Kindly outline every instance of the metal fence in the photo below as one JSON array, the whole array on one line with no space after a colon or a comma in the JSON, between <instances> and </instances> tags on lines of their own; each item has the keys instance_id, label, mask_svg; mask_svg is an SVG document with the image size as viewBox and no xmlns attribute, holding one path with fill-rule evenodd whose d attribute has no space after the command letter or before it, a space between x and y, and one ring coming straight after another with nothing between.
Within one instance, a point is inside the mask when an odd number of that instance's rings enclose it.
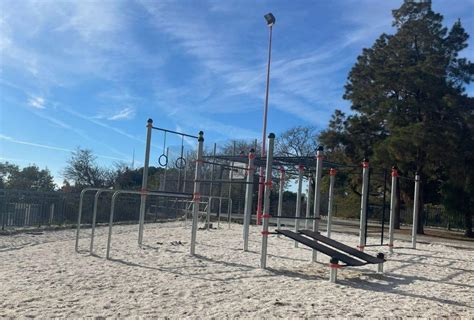
<instances>
[{"instance_id":1,"label":"metal fence","mask_svg":"<svg viewBox=\"0 0 474 320\"><path fill-rule=\"evenodd\" d=\"M0 189L0 216L1 230L28 227L61 226L77 224L80 193L75 193L28 191L4 189ZM165 219L176 219L182 216L185 205L173 199L151 196L147 198L145 219L149 222ZM114 218L114 222L137 222L140 204L140 195L121 195L117 202L117 211ZM99 197L97 216L97 223L105 223L109 221L111 200L112 193L104 193ZM85 194L83 202L83 211L81 224L91 224L94 199L95 192L90 192Z\"/></svg>"},{"instance_id":2,"label":"metal fence","mask_svg":"<svg viewBox=\"0 0 474 320\"><path fill-rule=\"evenodd\" d=\"M25 191L19 190L0 189L0 219L2 231L9 228L73 225L77 223L77 216L79 204L79 193ZM157 197L148 197L147 201L146 220L150 222L162 219L177 219L183 216L186 204L177 200ZM455 215L446 211L443 206L426 205L423 212L423 220L424 226L463 230L465 226L464 216L460 215ZM137 221L140 203L140 197L136 195L122 195L117 205L119 209L114 220L120 222L128 221L132 222ZM97 215L97 223L105 223L109 221L111 193L103 193L100 198ZM237 184L232 191L233 214L242 214L244 205L243 186ZM90 224L92 220L92 208L94 200L94 192L86 194L84 199L82 223ZM383 207L379 205L370 205L368 215L369 219L374 222L381 221ZM401 204L401 212L400 223L410 225L412 221L412 207ZM348 218L357 218L360 209L355 206L350 211L355 216L347 216L345 207L335 205L335 217ZM289 194L284 199L284 215L294 215L296 199ZM216 201L213 205L212 212L217 212L222 210L223 214L227 215L226 203L223 204L224 208L218 208L220 202ZM323 198L321 210L322 215L327 214L327 194L323 193ZM228 194L229 185L223 184L223 192L216 188L213 195ZM276 215L276 206L278 194L273 193L271 210ZM389 215L389 209L388 204L385 209L385 223L388 223ZM303 200L302 209L302 215L304 215L306 204ZM254 197L253 212L256 208L256 197ZM186 189L187 193L191 190L191 186Z\"/></svg>"}]
</instances>

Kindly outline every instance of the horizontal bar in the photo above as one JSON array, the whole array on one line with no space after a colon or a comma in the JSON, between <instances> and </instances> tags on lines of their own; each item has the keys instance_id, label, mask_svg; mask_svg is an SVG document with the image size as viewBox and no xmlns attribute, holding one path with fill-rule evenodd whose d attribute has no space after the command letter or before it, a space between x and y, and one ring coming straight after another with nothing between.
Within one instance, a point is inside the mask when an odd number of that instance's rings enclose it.
<instances>
[{"instance_id":1,"label":"horizontal bar","mask_svg":"<svg viewBox=\"0 0 474 320\"><path fill-rule=\"evenodd\" d=\"M316 217L302 217L286 216L272 216L271 219L277 218L290 219L307 220L320 220L320 218L318 217L314 218Z\"/></svg>"},{"instance_id":2,"label":"horizontal bar","mask_svg":"<svg viewBox=\"0 0 474 320\"><path fill-rule=\"evenodd\" d=\"M197 139L199 137L191 135L179 132L166 129L152 126L152 130L153 129L157 130L171 133L176 134L183 136L185 136Z\"/></svg>"},{"instance_id":3,"label":"horizontal bar","mask_svg":"<svg viewBox=\"0 0 474 320\"><path fill-rule=\"evenodd\" d=\"M240 167L224 164L203 160L202 163L204 163L208 164L221 166L226 168L235 169L247 170L249 169L244 167Z\"/></svg>"}]
</instances>

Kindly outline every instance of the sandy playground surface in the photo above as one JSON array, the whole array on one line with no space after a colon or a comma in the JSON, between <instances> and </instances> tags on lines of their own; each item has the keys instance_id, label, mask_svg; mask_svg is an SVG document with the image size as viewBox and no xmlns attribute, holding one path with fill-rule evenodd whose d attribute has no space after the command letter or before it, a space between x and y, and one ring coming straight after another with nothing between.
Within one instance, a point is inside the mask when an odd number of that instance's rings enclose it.
<instances>
[{"instance_id":1,"label":"sandy playground surface","mask_svg":"<svg viewBox=\"0 0 474 320\"><path fill-rule=\"evenodd\" d=\"M190 228L184 229L180 223L146 224L143 249L137 246L137 225L115 226L110 261L104 260L107 237L107 227L99 227L96 233L96 257L88 254L90 230L83 230L80 243L81 253L74 252L75 230L68 230L0 236L0 317L128 317L209 318L250 318L407 317L446 317L474 318L474 249L422 243L417 250L408 249L409 243L400 241L395 244L405 248L397 248L394 254L388 256L384 274L377 274L375 265L340 270L337 284L328 283L328 257L318 254L319 263L311 263L311 250L301 245L295 250L293 240L271 236L269 242L268 270L259 269L260 255L260 228L253 226L251 230L250 252L242 252L242 225L233 224L230 229L224 224L219 230L198 231L197 258L189 255ZM356 236L334 233L333 238L353 246L358 242ZM376 253L387 249L369 248L367 253Z\"/></svg>"}]
</instances>

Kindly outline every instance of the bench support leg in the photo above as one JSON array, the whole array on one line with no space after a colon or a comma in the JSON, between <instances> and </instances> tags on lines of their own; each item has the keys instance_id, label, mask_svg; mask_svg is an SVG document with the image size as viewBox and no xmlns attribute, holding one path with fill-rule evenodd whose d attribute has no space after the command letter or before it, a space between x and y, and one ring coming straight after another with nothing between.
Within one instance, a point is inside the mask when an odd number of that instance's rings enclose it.
<instances>
[{"instance_id":1,"label":"bench support leg","mask_svg":"<svg viewBox=\"0 0 474 320\"><path fill-rule=\"evenodd\" d=\"M383 273L383 263L379 263L377 268L377 272L379 273Z\"/></svg>"}]
</instances>

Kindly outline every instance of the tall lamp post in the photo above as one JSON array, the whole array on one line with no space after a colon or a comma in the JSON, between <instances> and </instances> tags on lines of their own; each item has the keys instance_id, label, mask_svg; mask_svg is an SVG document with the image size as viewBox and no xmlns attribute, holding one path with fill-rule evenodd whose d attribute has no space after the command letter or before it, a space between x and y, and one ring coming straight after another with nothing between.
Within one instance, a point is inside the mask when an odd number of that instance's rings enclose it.
<instances>
[{"instance_id":1,"label":"tall lamp post","mask_svg":"<svg viewBox=\"0 0 474 320\"><path fill-rule=\"evenodd\" d=\"M266 138L267 117L268 109L269 88L270 72L271 55L272 41L272 28L275 23L275 18L272 13L267 13L264 17L269 28L269 40L268 61L267 65L266 88L265 99L264 112L263 123L262 138L262 142L261 157L264 158L266 153L266 144L265 146ZM264 170L263 166L260 166L259 175L259 187L258 191L257 212L257 224L261 225L262 209L262 202L264 186Z\"/></svg>"}]
</instances>

